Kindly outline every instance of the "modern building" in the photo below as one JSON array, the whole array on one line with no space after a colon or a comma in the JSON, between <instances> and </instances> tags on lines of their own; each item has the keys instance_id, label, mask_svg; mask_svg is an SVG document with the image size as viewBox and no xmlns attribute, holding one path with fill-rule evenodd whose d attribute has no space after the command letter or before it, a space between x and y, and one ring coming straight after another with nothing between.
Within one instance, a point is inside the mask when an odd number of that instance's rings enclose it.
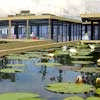
<instances>
[{"instance_id":1,"label":"modern building","mask_svg":"<svg viewBox=\"0 0 100 100\"><path fill-rule=\"evenodd\" d=\"M34 37L38 38L39 39L50 39L54 40L58 42L59 41L66 41L81 40L84 33L88 33L89 39L91 40L96 39L100 39L98 26L100 26L100 22L98 20L99 24L95 23L93 27L93 25L94 19L89 17L85 14L81 14L82 22L79 20L67 18L61 17L54 15L46 13L39 15L31 14L30 11L22 11L18 14L14 15L9 15L9 16L4 18L0 18L0 38L15 38L19 39L28 38L28 39ZM94 26L95 28L95 35L94 32ZM96 20L95 20L96 22L98 21ZM90 23L91 20L91 25Z\"/></svg>"},{"instance_id":2,"label":"modern building","mask_svg":"<svg viewBox=\"0 0 100 100\"><path fill-rule=\"evenodd\" d=\"M85 13L80 15L82 20L82 24L84 25L82 25L85 31L86 34L87 32L90 38L90 40L100 40L100 13Z\"/></svg>"}]
</instances>

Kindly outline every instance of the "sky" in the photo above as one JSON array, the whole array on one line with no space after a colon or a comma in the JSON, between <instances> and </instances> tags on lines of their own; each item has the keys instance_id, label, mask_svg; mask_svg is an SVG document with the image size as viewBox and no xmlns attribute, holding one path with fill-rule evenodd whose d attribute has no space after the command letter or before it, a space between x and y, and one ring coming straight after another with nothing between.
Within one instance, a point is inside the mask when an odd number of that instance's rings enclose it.
<instances>
[{"instance_id":1,"label":"sky","mask_svg":"<svg viewBox=\"0 0 100 100\"><path fill-rule=\"evenodd\" d=\"M11 14L15 14L20 12L22 10L29 10L33 13L38 14L45 13L49 13L54 14L59 16L70 17L78 18L80 17L80 13L89 12L97 12L95 11L99 12L99 10L100 0L0 0L0 17L3 17Z\"/></svg>"}]
</instances>

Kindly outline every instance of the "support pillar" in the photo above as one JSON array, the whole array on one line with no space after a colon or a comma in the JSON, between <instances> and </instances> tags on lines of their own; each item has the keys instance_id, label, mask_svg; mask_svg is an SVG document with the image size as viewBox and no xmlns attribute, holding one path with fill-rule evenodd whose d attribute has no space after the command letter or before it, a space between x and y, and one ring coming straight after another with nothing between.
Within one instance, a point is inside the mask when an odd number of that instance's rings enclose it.
<instances>
[{"instance_id":1,"label":"support pillar","mask_svg":"<svg viewBox=\"0 0 100 100\"><path fill-rule=\"evenodd\" d=\"M87 22L85 25L85 33L87 33Z\"/></svg>"},{"instance_id":2,"label":"support pillar","mask_svg":"<svg viewBox=\"0 0 100 100\"><path fill-rule=\"evenodd\" d=\"M81 37L81 41L82 39L82 23L81 25L80 31L81 33L80 32Z\"/></svg>"},{"instance_id":3,"label":"support pillar","mask_svg":"<svg viewBox=\"0 0 100 100\"><path fill-rule=\"evenodd\" d=\"M40 38L40 32L39 23L37 26L37 37Z\"/></svg>"},{"instance_id":4,"label":"support pillar","mask_svg":"<svg viewBox=\"0 0 100 100\"><path fill-rule=\"evenodd\" d=\"M76 25L76 41L78 36L77 35L78 35L77 30L77 23Z\"/></svg>"},{"instance_id":5,"label":"support pillar","mask_svg":"<svg viewBox=\"0 0 100 100\"><path fill-rule=\"evenodd\" d=\"M50 18L49 20L48 30L49 38L50 39L54 40L53 39L53 22Z\"/></svg>"},{"instance_id":6,"label":"support pillar","mask_svg":"<svg viewBox=\"0 0 100 100\"><path fill-rule=\"evenodd\" d=\"M69 23L69 33L68 31L69 37L69 41L71 41L71 23Z\"/></svg>"},{"instance_id":7,"label":"support pillar","mask_svg":"<svg viewBox=\"0 0 100 100\"><path fill-rule=\"evenodd\" d=\"M91 21L91 40L94 40L94 32L93 21Z\"/></svg>"},{"instance_id":8,"label":"support pillar","mask_svg":"<svg viewBox=\"0 0 100 100\"><path fill-rule=\"evenodd\" d=\"M62 43L63 41L63 21L62 23Z\"/></svg>"},{"instance_id":9,"label":"support pillar","mask_svg":"<svg viewBox=\"0 0 100 100\"><path fill-rule=\"evenodd\" d=\"M9 20L9 24L8 28L9 26L8 33L8 38L11 38L11 28L12 24L11 26L11 20Z\"/></svg>"},{"instance_id":10,"label":"support pillar","mask_svg":"<svg viewBox=\"0 0 100 100\"><path fill-rule=\"evenodd\" d=\"M100 21L98 24L98 40L100 40Z\"/></svg>"},{"instance_id":11,"label":"support pillar","mask_svg":"<svg viewBox=\"0 0 100 100\"><path fill-rule=\"evenodd\" d=\"M74 22L73 25L73 42L74 40L74 32L75 34L74 29Z\"/></svg>"},{"instance_id":12,"label":"support pillar","mask_svg":"<svg viewBox=\"0 0 100 100\"><path fill-rule=\"evenodd\" d=\"M56 33L57 37L57 42L59 42L59 41L58 37L60 32L59 29L59 24L57 20L57 35Z\"/></svg>"},{"instance_id":13,"label":"support pillar","mask_svg":"<svg viewBox=\"0 0 100 100\"><path fill-rule=\"evenodd\" d=\"M68 25L66 23L66 42L67 40L67 33Z\"/></svg>"},{"instance_id":14,"label":"support pillar","mask_svg":"<svg viewBox=\"0 0 100 100\"><path fill-rule=\"evenodd\" d=\"M20 38L19 37L18 32L18 24L16 24L14 28L14 34L16 35L16 39Z\"/></svg>"},{"instance_id":15,"label":"support pillar","mask_svg":"<svg viewBox=\"0 0 100 100\"><path fill-rule=\"evenodd\" d=\"M26 23L26 27L27 39L31 38L30 37L29 26L29 20L27 18Z\"/></svg>"},{"instance_id":16,"label":"support pillar","mask_svg":"<svg viewBox=\"0 0 100 100\"><path fill-rule=\"evenodd\" d=\"M52 28L54 28L52 19L51 21L51 39L53 40L54 39L53 35L54 29Z\"/></svg>"}]
</instances>

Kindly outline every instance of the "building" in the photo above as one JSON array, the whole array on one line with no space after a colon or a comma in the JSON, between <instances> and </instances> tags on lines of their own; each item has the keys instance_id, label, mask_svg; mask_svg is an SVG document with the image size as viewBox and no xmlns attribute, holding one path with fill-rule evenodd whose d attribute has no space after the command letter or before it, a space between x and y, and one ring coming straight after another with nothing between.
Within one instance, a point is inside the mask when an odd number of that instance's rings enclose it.
<instances>
[{"instance_id":1,"label":"building","mask_svg":"<svg viewBox=\"0 0 100 100\"><path fill-rule=\"evenodd\" d=\"M87 32L90 38L90 40L100 40L100 13L85 13L80 15L82 20L82 25L83 23L82 27L83 25L83 31L84 29L86 34Z\"/></svg>"},{"instance_id":2,"label":"building","mask_svg":"<svg viewBox=\"0 0 100 100\"><path fill-rule=\"evenodd\" d=\"M82 14L80 15L82 20L82 21L74 19L67 18L61 17L54 15L46 13L44 13L41 15L39 15L31 14L30 11L22 11L18 14L14 15L8 15L8 17L4 18L0 18L0 38L15 38L20 39L27 38L27 39L35 37L37 39L50 39L54 40L58 42L59 41L69 41L78 40L82 40L83 35L86 33L88 33L89 39L92 40L100 40L100 14L86 14L88 13Z\"/></svg>"}]
</instances>

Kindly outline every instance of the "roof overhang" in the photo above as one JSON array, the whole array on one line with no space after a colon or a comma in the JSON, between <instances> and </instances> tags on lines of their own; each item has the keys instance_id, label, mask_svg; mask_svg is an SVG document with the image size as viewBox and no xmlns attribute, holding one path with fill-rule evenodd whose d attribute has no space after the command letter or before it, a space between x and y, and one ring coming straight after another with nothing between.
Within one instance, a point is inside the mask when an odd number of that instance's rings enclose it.
<instances>
[{"instance_id":1,"label":"roof overhang","mask_svg":"<svg viewBox=\"0 0 100 100\"><path fill-rule=\"evenodd\" d=\"M80 14L80 16L83 22L88 21L88 22L91 21L98 21L96 22L100 21L100 13L83 13L85 14Z\"/></svg>"}]
</instances>

